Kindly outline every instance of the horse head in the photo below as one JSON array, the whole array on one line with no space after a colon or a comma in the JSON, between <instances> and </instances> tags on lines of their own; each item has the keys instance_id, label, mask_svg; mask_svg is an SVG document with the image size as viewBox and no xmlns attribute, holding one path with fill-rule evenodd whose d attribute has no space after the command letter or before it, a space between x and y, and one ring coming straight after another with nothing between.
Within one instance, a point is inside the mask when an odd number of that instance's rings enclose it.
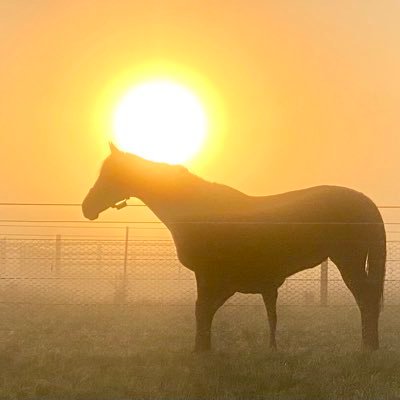
<instances>
[{"instance_id":1,"label":"horse head","mask_svg":"<svg viewBox=\"0 0 400 400\"><path fill-rule=\"evenodd\" d=\"M100 213L111 207L119 209L126 205L125 201L131 197L136 197L148 206L160 217L159 213L170 213L173 208L171 203L182 203L177 200L193 196L193 191L197 184L204 181L191 174L182 166L165 164L144 159L134 154L122 152L110 143L111 154L104 161L98 178L82 203L82 210L85 217L92 220L97 219Z\"/></svg>"},{"instance_id":2,"label":"horse head","mask_svg":"<svg viewBox=\"0 0 400 400\"><path fill-rule=\"evenodd\" d=\"M127 182L124 175L124 169L125 159L127 155L119 150L112 144L110 144L111 153L104 162L100 172L99 176L94 185L89 191L82 204L82 210L85 217L91 220L97 219L100 213L111 207L120 209L126 205L126 201L130 196Z\"/></svg>"}]
</instances>

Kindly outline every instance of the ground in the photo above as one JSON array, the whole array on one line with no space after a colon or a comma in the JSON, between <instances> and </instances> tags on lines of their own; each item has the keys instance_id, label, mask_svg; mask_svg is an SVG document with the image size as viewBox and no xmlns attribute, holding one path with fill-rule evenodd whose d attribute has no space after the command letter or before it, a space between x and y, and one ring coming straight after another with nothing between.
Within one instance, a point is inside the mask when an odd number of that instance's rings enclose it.
<instances>
[{"instance_id":1,"label":"ground","mask_svg":"<svg viewBox=\"0 0 400 400\"><path fill-rule=\"evenodd\" d=\"M381 350L373 353L360 352L359 314L354 307L283 307L279 308L278 352L270 352L267 346L267 326L264 308L257 306L228 306L220 310L215 320L213 331L214 352L206 354L193 354L194 318L192 307L172 306L109 307L59 306L48 307L2 306L0 310L0 399L86 399L90 400L155 399L393 399L400 399L400 325L399 308L385 308L381 323Z\"/></svg>"}]
</instances>

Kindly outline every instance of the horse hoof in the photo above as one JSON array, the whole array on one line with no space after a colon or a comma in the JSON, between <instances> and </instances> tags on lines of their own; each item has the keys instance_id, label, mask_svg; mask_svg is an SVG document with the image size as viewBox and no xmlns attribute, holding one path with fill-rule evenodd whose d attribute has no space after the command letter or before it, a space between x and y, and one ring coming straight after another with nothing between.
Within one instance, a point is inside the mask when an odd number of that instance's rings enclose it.
<instances>
[{"instance_id":1,"label":"horse hoof","mask_svg":"<svg viewBox=\"0 0 400 400\"><path fill-rule=\"evenodd\" d=\"M377 342L373 343L362 343L361 346L361 350L364 352L371 352L379 350L379 343L375 343Z\"/></svg>"}]
</instances>

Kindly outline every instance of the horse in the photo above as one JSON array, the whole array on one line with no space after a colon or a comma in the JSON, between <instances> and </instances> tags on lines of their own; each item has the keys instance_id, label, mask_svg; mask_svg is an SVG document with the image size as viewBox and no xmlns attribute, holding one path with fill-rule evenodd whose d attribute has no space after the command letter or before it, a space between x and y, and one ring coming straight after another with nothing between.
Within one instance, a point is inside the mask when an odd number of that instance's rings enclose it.
<instances>
[{"instance_id":1,"label":"horse","mask_svg":"<svg viewBox=\"0 0 400 400\"><path fill-rule=\"evenodd\" d=\"M329 257L337 267L346 285L354 296L361 315L362 349L375 350L379 348L378 325L384 282L386 254L386 235L383 221L377 206L364 194L348 188L337 186L319 186L268 196L250 196L228 186L207 181L191 173L183 166L160 163L146 160L136 155L125 153L110 144L111 153L104 161L98 178L81 205L85 217L91 220L98 218L99 214L110 207L121 208L129 197L136 197L146 204L169 230L172 236L180 263L194 272L197 284L195 352L211 350L211 326L215 312L236 292L261 294L266 308L269 325L269 344L272 349L276 349L277 303L278 289L288 277L300 271L319 265Z\"/></svg>"}]
</instances>

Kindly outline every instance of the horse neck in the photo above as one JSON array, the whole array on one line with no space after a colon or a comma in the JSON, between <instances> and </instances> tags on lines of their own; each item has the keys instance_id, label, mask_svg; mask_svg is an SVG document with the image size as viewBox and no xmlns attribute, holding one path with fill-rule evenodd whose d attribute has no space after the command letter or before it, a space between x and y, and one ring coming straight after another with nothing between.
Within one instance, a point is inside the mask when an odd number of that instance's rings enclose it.
<instances>
[{"instance_id":1,"label":"horse neck","mask_svg":"<svg viewBox=\"0 0 400 400\"><path fill-rule=\"evenodd\" d=\"M176 222L197 221L202 221L213 220L235 215L246 207L249 197L242 193L232 188L222 185L210 183L211 182L198 182L196 185L177 187L176 190L158 193L152 193L152 195L142 198L143 202L148 206L159 219L169 227Z\"/></svg>"},{"instance_id":2,"label":"horse neck","mask_svg":"<svg viewBox=\"0 0 400 400\"><path fill-rule=\"evenodd\" d=\"M188 218L195 217L203 213L203 209L207 208L207 204L209 204L209 193L204 189L203 185L199 186L193 186L187 187L183 184L174 184L173 187L168 187L160 183L158 186L155 182L152 189L142 193L140 198L152 211L159 219L167 225L170 223L177 222Z\"/></svg>"},{"instance_id":3,"label":"horse neck","mask_svg":"<svg viewBox=\"0 0 400 400\"><path fill-rule=\"evenodd\" d=\"M184 220L204 217L213 208L215 213L216 202L216 197L220 203L223 196L219 196L219 192L223 186L208 182L192 174L181 167L164 165L155 163L151 163L144 175L141 179L142 183L139 191L132 190L132 196L137 197L145 203L160 220L166 224L177 222Z\"/></svg>"},{"instance_id":4,"label":"horse neck","mask_svg":"<svg viewBox=\"0 0 400 400\"><path fill-rule=\"evenodd\" d=\"M159 219L167 225L176 221L207 218L220 215L229 212L230 206L234 209L239 205L247 201L248 196L230 187L206 181L192 174L181 166L172 166L146 160L136 157L127 162L124 176L128 191L132 197L136 197L143 201L156 215Z\"/></svg>"}]
</instances>

